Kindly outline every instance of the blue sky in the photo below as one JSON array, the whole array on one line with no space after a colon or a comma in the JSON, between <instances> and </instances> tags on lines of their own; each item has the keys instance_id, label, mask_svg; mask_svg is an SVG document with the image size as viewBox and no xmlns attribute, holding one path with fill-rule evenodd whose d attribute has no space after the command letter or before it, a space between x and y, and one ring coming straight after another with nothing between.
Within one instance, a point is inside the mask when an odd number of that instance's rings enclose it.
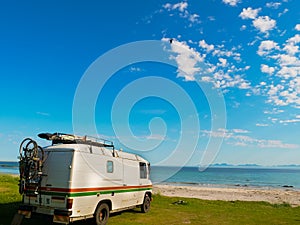
<instances>
[{"instance_id":1,"label":"blue sky","mask_svg":"<svg viewBox=\"0 0 300 225\"><path fill-rule=\"evenodd\" d=\"M2 2L0 9L0 67L1 81L0 86L1 100L0 123L0 160L17 160L19 142L26 137L34 137L41 132L57 132L74 133L74 110L79 110L82 115L89 110L93 110L94 124L87 118L77 121L75 133L82 134L99 135L114 141L116 146L143 155L154 164L195 165L202 163L258 164L265 165L300 164L300 62L299 58L300 28L300 2L296 0L268 1L227 0L181 1L131 1L42 1L18 1ZM126 65L113 73L98 93L95 105L89 104L89 99L82 98L86 103L75 109L73 104L83 78L89 76L89 68L101 61L101 57L113 49L118 53L106 66L110 68L119 60L125 60L136 52L141 55L140 61ZM143 61L151 50L150 43L143 40L154 40L161 45L169 63ZM122 53L123 46L129 43L133 51L127 51L127 55ZM93 79L96 84L103 75L99 72ZM138 48L136 43L141 43L150 49ZM86 87L84 95L88 96L91 90ZM48 144L41 140L40 145ZM170 161L164 161L171 155Z\"/></svg>"}]
</instances>

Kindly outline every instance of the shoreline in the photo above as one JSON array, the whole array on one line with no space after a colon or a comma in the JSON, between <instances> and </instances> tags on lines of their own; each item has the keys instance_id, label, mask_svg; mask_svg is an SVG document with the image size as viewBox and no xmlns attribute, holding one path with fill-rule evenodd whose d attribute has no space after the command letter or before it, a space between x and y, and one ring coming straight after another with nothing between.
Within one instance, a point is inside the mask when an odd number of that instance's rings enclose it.
<instances>
[{"instance_id":1,"label":"shoreline","mask_svg":"<svg viewBox=\"0 0 300 225\"><path fill-rule=\"evenodd\" d=\"M288 204L294 207L300 206L300 190L290 189L268 189L249 187L236 187L232 188L222 187L210 187L182 186L163 184L154 184L153 187L153 193L158 194L165 196L172 197L195 198L206 200L211 200L234 201L252 201L257 202L259 201L268 202L272 204Z\"/></svg>"},{"instance_id":2,"label":"shoreline","mask_svg":"<svg viewBox=\"0 0 300 225\"><path fill-rule=\"evenodd\" d=\"M237 201L247 201L260 202L258 201L267 202L273 204L288 204L294 207L300 206L300 189L279 187L281 188L269 187L238 186L231 187L225 186L221 186L211 185L207 186L183 185L178 185L172 184L166 183L168 184L153 184L153 194L159 194L165 196L171 197L194 198L205 200ZM20 176L16 174L2 173L0 172L0 175L8 175L14 177Z\"/></svg>"}]
</instances>

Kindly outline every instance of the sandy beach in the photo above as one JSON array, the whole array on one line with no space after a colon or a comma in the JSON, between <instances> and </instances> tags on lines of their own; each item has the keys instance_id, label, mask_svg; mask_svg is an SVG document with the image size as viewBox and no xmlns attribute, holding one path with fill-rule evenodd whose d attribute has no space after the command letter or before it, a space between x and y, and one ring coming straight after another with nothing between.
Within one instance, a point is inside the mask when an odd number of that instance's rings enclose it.
<instances>
[{"instance_id":1,"label":"sandy beach","mask_svg":"<svg viewBox=\"0 0 300 225\"><path fill-rule=\"evenodd\" d=\"M161 185L154 185L153 189L154 193L158 193L165 196L195 198L207 200L215 200L234 201L238 200L243 201L263 201L268 202L274 204L278 204L287 203L294 207L300 206L300 190L288 189L258 189L247 187L226 188L210 187L181 186Z\"/></svg>"}]
</instances>

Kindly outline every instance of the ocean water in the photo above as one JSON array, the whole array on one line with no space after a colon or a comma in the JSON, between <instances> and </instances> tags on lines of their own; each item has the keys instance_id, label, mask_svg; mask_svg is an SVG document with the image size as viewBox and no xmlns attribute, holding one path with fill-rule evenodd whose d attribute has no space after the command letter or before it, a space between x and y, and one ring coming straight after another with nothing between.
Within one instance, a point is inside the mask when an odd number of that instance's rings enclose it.
<instances>
[{"instance_id":1,"label":"ocean water","mask_svg":"<svg viewBox=\"0 0 300 225\"><path fill-rule=\"evenodd\" d=\"M0 173L11 174L19 174L19 163L17 162L6 162L0 161Z\"/></svg>"},{"instance_id":2,"label":"ocean water","mask_svg":"<svg viewBox=\"0 0 300 225\"><path fill-rule=\"evenodd\" d=\"M236 187L240 186L247 187L270 188L284 188L288 187L300 190L300 168L268 168L254 167L246 168L234 167L235 168L228 167L211 167L202 172L196 167L185 167L181 168L171 167L161 167L151 166L151 179L154 184L163 184L201 186L206 186L210 187L214 186L221 187ZM18 162L0 162L0 173L13 174L19 174Z\"/></svg>"},{"instance_id":3,"label":"ocean water","mask_svg":"<svg viewBox=\"0 0 300 225\"><path fill-rule=\"evenodd\" d=\"M177 172L175 174L176 168L168 167L151 167L151 178L153 183L157 183L179 185L193 185L206 186L229 187L236 187L240 186L262 188L289 188L300 189L300 168L271 168L251 167L247 168L233 167L211 167L202 172L196 167L189 167L177 168Z\"/></svg>"}]
</instances>

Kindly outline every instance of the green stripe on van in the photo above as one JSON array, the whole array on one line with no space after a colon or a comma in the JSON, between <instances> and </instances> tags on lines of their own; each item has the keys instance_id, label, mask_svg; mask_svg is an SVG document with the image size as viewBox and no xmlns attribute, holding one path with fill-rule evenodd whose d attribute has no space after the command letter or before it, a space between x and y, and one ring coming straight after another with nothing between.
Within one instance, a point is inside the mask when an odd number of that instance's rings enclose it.
<instances>
[{"instance_id":1,"label":"green stripe on van","mask_svg":"<svg viewBox=\"0 0 300 225\"><path fill-rule=\"evenodd\" d=\"M87 192L80 192L74 193L60 192L42 191L41 194L46 195L57 196L72 197L76 197L89 196L96 195L101 194L99 195L106 194L119 193L134 192L141 191L152 190L152 188L134 188L132 189L110 190Z\"/></svg>"}]
</instances>

